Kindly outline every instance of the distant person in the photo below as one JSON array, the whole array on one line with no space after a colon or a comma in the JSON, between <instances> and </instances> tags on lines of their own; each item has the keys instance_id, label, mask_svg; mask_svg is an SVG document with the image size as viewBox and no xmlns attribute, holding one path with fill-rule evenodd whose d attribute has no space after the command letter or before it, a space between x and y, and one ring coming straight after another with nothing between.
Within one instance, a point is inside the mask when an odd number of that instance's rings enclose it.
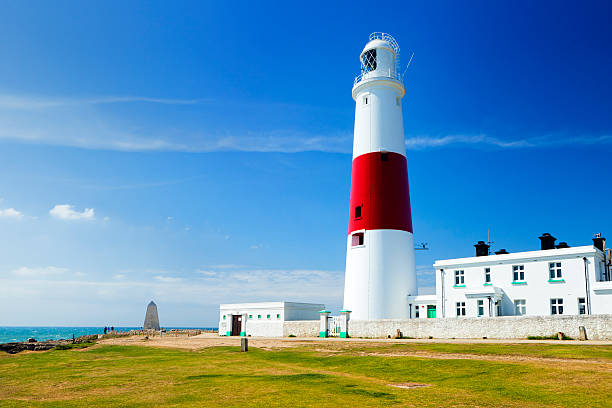
<instances>
[{"instance_id":1,"label":"distant person","mask_svg":"<svg viewBox=\"0 0 612 408\"><path fill-rule=\"evenodd\" d=\"M107 333L107 328L105 325L104 330L104 335L108 334Z\"/></svg>"},{"instance_id":2,"label":"distant person","mask_svg":"<svg viewBox=\"0 0 612 408\"><path fill-rule=\"evenodd\" d=\"M114 332L115 330L114 326L111 326L111 332Z\"/></svg>"}]
</instances>

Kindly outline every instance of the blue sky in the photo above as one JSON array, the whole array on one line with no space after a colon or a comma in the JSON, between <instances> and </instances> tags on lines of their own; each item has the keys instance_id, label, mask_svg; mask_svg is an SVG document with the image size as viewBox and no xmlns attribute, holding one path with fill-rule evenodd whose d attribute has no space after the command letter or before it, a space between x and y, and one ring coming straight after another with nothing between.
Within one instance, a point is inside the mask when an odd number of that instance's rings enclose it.
<instances>
[{"instance_id":1,"label":"blue sky","mask_svg":"<svg viewBox=\"0 0 612 408\"><path fill-rule=\"evenodd\" d=\"M515 251L537 249L539 233L549 232L572 245L588 244L594 232L612 233L610 161L612 150L612 53L609 3L528 2L403 2L378 8L371 2L289 4L241 2L190 2L93 3L65 2L7 2L0 7L0 240L0 325L141 325L148 300L157 301L162 325L200 326L216 325L218 303L267 300L313 301L338 311L342 302L353 123L352 80L359 71L358 56L371 31L392 33L402 48L403 63L416 53L405 79L407 93L403 104L415 240L428 243L431 250L416 252L420 286L427 292L433 285L433 260L473 255L473 244L491 232L495 247Z\"/></svg>"}]
</instances>

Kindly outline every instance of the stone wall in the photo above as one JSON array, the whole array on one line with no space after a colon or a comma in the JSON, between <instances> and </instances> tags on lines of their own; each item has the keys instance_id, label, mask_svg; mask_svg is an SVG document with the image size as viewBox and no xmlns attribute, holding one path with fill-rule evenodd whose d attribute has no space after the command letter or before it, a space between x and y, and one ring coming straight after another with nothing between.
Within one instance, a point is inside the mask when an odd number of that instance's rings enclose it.
<instances>
[{"instance_id":1,"label":"stone wall","mask_svg":"<svg viewBox=\"0 0 612 408\"><path fill-rule=\"evenodd\" d=\"M584 326L589 339L597 340L612 339L612 315L575 315L571 316L510 316L487 318L460 318L360 321L349 321L349 336L354 337L380 337L395 336L398 328L405 337L426 338L430 336L434 338L491 338L512 339L526 338L530 336L548 336L561 332L573 338L579 338L579 326Z\"/></svg>"},{"instance_id":2,"label":"stone wall","mask_svg":"<svg viewBox=\"0 0 612 408\"><path fill-rule=\"evenodd\" d=\"M567 315L565 316L510 316L487 318L459 318L361 321L353 320L349 321L349 336L354 337L385 338L389 336L394 337L399 329L404 337L423 338L471 338L480 339L484 337L504 339L524 339L530 336L550 336L562 331L567 336L579 339L579 326L585 326L587 338L591 340L612 340L612 315ZM299 337L318 337L319 321L291 321L284 323L284 337L292 334Z\"/></svg>"},{"instance_id":3,"label":"stone wall","mask_svg":"<svg viewBox=\"0 0 612 408\"><path fill-rule=\"evenodd\" d=\"M298 337L317 337L319 333L320 324L320 320L305 320L303 321L285 321L283 327L283 336L287 337L291 335Z\"/></svg>"}]
</instances>

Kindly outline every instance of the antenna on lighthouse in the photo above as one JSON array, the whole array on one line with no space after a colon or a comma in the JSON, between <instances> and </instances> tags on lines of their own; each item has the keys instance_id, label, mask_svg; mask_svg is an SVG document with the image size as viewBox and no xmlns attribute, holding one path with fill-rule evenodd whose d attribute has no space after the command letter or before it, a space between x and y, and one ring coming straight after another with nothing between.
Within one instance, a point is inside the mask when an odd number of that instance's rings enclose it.
<instances>
[{"instance_id":1,"label":"antenna on lighthouse","mask_svg":"<svg viewBox=\"0 0 612 408\"><path fill-rule=\"evenodd\" d=\"M403 78L412 61L414 56L414 52L412 52L412 54L406 67L402 74L401 78L403 81Z\"/></svg>"}]
</instances>

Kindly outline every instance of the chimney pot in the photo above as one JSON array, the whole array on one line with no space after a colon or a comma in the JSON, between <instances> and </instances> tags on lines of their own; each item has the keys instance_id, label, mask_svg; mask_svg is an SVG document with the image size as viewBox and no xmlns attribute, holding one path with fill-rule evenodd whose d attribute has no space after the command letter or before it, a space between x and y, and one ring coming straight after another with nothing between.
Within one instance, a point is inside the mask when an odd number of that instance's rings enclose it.
<instances>
[{"instance_id":1,"label":"chimney pot","mask_svg":"<svg viewBox=\"0 0 612 408\"><path fill-rule=\"evenodd\" d=\"M476 255L477 257L482 256L488 256L489 254L489 250L490 246L483 241L478 241L478 243L474 246L476 249Z\"/></svg>"},{"instance_id":2,"label":"chimney pot","mask_svg":"<svg viewBox=\"0 0 612 408\"><path fill-rule=\"evenodd\" d=\"M602 235L597 233L593 239L593 245L597 248L602 251L604 251L605 247L605 238L600 236Z\"/></svg>"},{"instance_id":3,"label":"chimney pot","mask_svg":"<svg viewBox=\"0 0 612 408\"><path fill-rule=\"evenodd\" d=\"M556 238L551 235L551 234L547 233L543 233L539 238L541 241L541 250L546 250L553 249L555 248L555 244Z\"/></svg>"}]
</instances>

